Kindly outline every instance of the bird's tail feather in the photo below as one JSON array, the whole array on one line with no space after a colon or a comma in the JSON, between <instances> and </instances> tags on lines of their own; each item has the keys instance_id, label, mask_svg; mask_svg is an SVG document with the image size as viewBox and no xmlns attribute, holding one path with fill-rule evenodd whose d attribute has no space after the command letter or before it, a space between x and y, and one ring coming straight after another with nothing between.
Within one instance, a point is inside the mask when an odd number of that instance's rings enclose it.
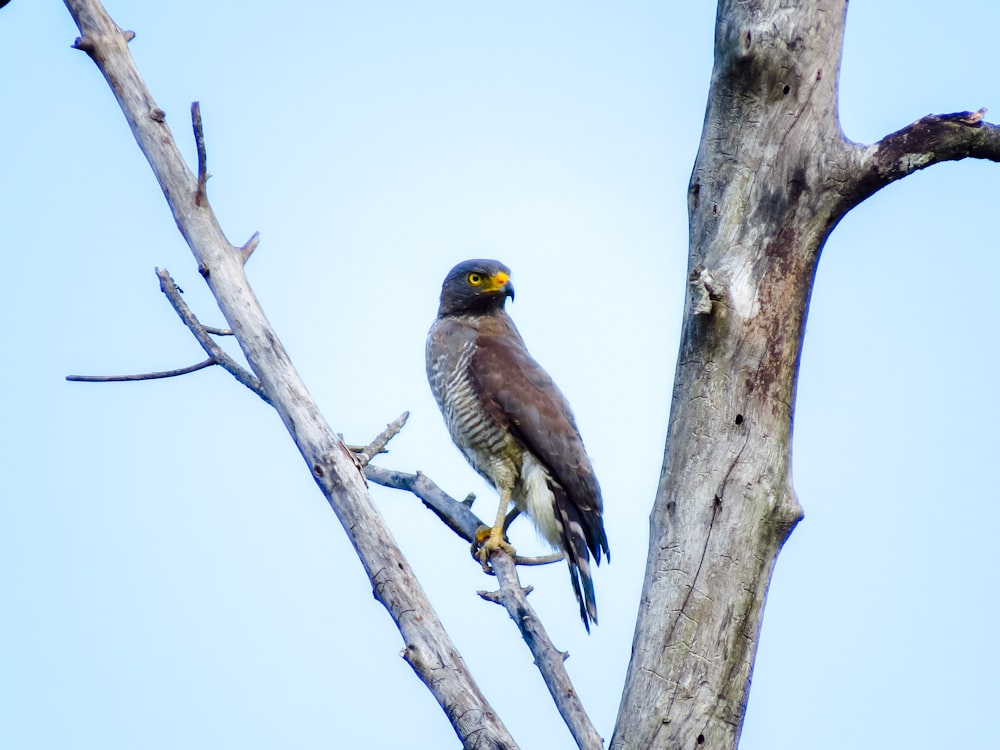
<instances>
[{"instance_id":1,"label":"bird's tail feather","mask_svg":"<svg viewBox=\"0 0 1000 750\"><path fill-rule=\"evenodd\" d=\"M597 615L596 600L590 566L591 557L589 548L596 547L594 559L599 563L601 548L607 553L607 543L599 517L596 522L600 528L603 545L591 544L577 508L569 503L556 491L556 507L561 524L562 546L568 563L571 581L575 595L580 607L580 616L589 634L591 621L597 625Z\"/></svg>"},{"instance_id":2,"label":"bird's tail feather","mask_svg":"<svg viewBox=\"0 0 1000 750\"><path fill-rule=\"evenodd\" d=\"M595 595L592 578L585 568L581 569L578 565L570 562L569 569L572 586L580 608L580 616L589 635L590 631L590 623L598 624Z\"/></svg>"}]
</instances>

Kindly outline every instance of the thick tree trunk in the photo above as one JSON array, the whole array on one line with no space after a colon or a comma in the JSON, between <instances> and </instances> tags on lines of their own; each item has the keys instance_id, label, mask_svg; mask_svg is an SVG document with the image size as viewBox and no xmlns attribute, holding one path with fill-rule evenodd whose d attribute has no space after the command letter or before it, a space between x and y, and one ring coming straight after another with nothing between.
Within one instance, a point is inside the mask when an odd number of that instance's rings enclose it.
<instances>
[{"instance_id":1,"label":"thick tree trunk","mask_svg":"<svg viewBox=\"0 0 1000 750\"><path fill-rule=\"evenodd\" d=\"M716 22L715 63L701 144L689 188L691 296L685 314L661 481L651 519L651 538L633 653L611 748L735 748L742 725L768 584L780 546L802 516L791 482L791 439L796 380L809 297L820 252L830 232L847 211L887 184L935 163L971 157L1000 161L1000 127L983 121L984 110L927 116L869 146L845 140L837 116L837 87L847 0L754 1L720 0Z\"/></svg>"},{"instance_id":2,"label":"thick tree trunk","mask_svg":"<svg viewBox=\"0 0 1000 750\"><path fill-rule=\"evenodd\" d=\"M692 295L685 313L663 469L651 523L650 548L630 667L612 748L733 748L738 742L769 580L780 547L803 514L792 489L790 453L795 384L809 294L821 246L837 220L836 164L852 149L841 136L836 114L836 90L846 2L781 3L720 1L718 13L714 70L702 140L689 189L690 235L689 266Z\"/></svg>"}]
</instances>

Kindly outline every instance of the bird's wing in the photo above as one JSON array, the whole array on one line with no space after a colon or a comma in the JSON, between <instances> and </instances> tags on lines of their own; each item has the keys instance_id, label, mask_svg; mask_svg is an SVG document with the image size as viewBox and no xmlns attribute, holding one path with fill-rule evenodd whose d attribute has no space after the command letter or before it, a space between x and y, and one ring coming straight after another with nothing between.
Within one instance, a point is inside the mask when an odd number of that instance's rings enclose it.
<instances>
[{"instance_id":1,"label":"bird's wing","mask_svg":"<svg viewBox=\"0 0 1000 750\"><path fill-rule=\"evenodd\" d=\"M483 335L478 338L475 351L469 363L469 372L484 406L493 418L508 429L542 463L559 483L573 505L585 529L587 544L597 561L601 560L601 549L607 555L607 541L601 517L602 505L600 489L567 400L543 368L531 357L516 331L511 330L497 335Z\"/></svg>"}]
</instances>

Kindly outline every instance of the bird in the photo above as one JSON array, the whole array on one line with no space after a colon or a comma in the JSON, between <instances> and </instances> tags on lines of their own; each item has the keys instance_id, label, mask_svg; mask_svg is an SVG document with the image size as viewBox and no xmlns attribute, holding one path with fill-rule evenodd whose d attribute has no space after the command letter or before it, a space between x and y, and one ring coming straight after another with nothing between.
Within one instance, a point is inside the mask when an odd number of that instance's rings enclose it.
<instances>
[{"instance_id":1,"label":"bird","mask_svg":"<svg viewBox=\"0 0 1000 750\"><path fill-rule=\"evenodd\" d=\"M590 560L600 563L602 556L611 561L603 519L602 492L568 401L541 365L530 355L521 336L505 308L506 299L515 299L508 266L494 259L472 259L456 264L443 280L437 316L427 335L426 365L429 384L453 440L473 468L498 491L500 498L495 522L491 528L482 527L477 535L478 557L486 571L490 555L497 548L515 554L505 537L507 511L512 501L516 512L525 512L546 541L564 554L583 623L589 634L591 623L597 624L597 611Z\"/></svg>"}]
</instances>

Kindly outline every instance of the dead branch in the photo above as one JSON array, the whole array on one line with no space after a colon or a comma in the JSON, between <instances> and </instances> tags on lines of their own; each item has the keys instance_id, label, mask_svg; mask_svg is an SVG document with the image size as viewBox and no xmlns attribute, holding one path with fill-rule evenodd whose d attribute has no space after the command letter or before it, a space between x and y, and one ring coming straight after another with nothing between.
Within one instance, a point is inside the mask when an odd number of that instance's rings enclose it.
<instances>
[{"instance_id":1,"label":"dead branch","mask_svg":"<svg viewBox=\"0 0 1000 750\"><path fill-rule=\"evenodd\" d=\"M260 241L259 232L255 232L240 249L240 252L244 266L259 244Z\"/></svg>"},{"instance_id":2,"label":"dead branch","mask_svg":"<svg viewBox=\"0 0 1000 750\"><path fill-rule=\"evenodd\" d=\"M207 154L200 108L200 102L194 101L191 106L192 125L196 144L198 169L197 188L195 198L196 205L200 205L207 200L206 187L209 174L207 170Z\"/></svg>"},{"instance_id":3,"label":"dead branch","mask_svg":"<svg viewBox=\"0 0 1000 750\"><path fill-rule=\"evenodd\" d=\"M410 474L369 464L365 469L365 475L369 480L381 485L410 492L416 496L454 532L467 542L472 542L478 529L484 525L477 515L465 504L456 500L442 490L431 480L422 473Z\"/></svg>"},{"instance_id":4,"label":"dead branch","mask_svg":"<svg viewBox=\"0 0 1000 750\"><path fill-rule=\"evenodd\" d=\"M487 598L497 597L519 629L534 658L535 662L558 709L579 747L584 750L600 750L604 747L603 740L586 713L565 669L566 652L561 652L555 647L527 599L530 590L521 587L514 562L510 556L501 550L497 550L490 557L489 561L499 583L499 591Z\"/></svg>"},{"instance_id":5,"label":"dead branch","mask_svg":"<svg viewBox=\"0 0 1000 750\"><path fill-rule=\"evenodd\" d=\"M868 146L859 147L859 156L844 191L845 204L844 213L882 188L912 173L938 163L969 158L976 158L1000 162L1000 126L984 121L986 108L977 110L926 116Z\"/></svg>"},{"instance_id":6,"label":"dead branch","mask_svg":"<svg viewBox=\"0 0 1000 750\"><path fill-rule=\"evenodd\" d=\"M223 367L238 381L254 392L267 403L271 403L270 399L258 379L239 365L217 344L213 341L205 327L201 325L184 301L179 289L167 270L156 268L156 274L160 281L160 287L178 315L213 361Z\"/></svg>"},{"instance_id":7,"label":"dead branch","mask_svg":"<svg viewBox=\"0 0 1000 750\"><path fill-rule=\"evenodd\" d=\"M356 456L360 466L363 468L367 466L372 458L379 454L387 452L386 447L389 441L402 429L409 417L409 412L405 411L397 419L387 425L386 429L381 432L370 444L358 450L352 449Z\"/></svg>"},{"instance_id":8,"label":"dead branch","mask_svg":"<svg viewBox=\"0 0 1000 750\"><path fill-rule=\"evenodd\" d=\"M603 748L603 741L587 715L567 673L564 664L567 654L556 649L540 620L526 599L532 588L521 587L516 570L516 565L534 565L555 562L564 558L561 553L540 558L513 557L498 549L490 558L490 565L498 580L499 592L477 592L484 599L504 606L517 626L529 649L560 714L580 748ZM384 486L408 491L420 498L445 524L466 541L474 541L477 530L485 526L466 503L455 500L422 473L408 474L368 464L364 472L368 479Z\"/></svg>"},{"instance_id":9,"label":"dead branch","mask_svg":"<svg viewBox=\"0 0 1000 750\"><path fill-rule=\"evenodd\" d=\"M198 182L181 155L163 116L142 80L127 47L127 36L110 18L98 0L64 0L82 34L74 46L86 52L104 75L159 183L178 226L245 355L264 395L277 411L356 550L373 585L374 594L390 613L406 644L402 654L445 711L455 731L466 748L516 748L516 743L486 700L438 618L420 584L367 493L367 486L355 459L322 417L255 297L243 270L247 253L229 243L207 201L199 201Z\"/></svg>"},{"instance_id":10,"label":"dead branch","mask_svg":"<svg viewBox=\"0 0 1000 750\"><path fill-rule=\"evenodd\" d=\"M367 479L380 485L409 492L415 495L455 533L467 542L474 542L478 530L487 526L471 509L471 500L458 501L445 492L422 472L411 474L369 464L365 468L365 475ZM526 557L518 555L513 559L516 565L530 566L545 565L560 561L564 557L562 553L554 553L549 555ZM516 515L516 510L509 515Z\"/></svg>"},{"instance_id":11,"label":"dead branch","mask_svg":"<svg viewBox=\"0 0 1000 750\"><path fill-rule=\"evenodd\" d=\"M260 388L259 381L240 367L219 347L207 337L208 335L229 336L233 335L232 330L202 325L188 308L181 295L182 291L165 270L157 269L157 274L160 279L161 287L174 309L210 355L208 359L196 364L171 370L137 374L109 376L69 375L64 379L74 382L130 382L175 377L191 373L215 365L221 365L242 382L267 402L267 397Z\"/></svg>"},{"instance_id":12,"label":"dead branch","mask_svg":"<svg viewBox=\"0 0 1000 750\"><path fill-rule=\"evenodd\" d=\"M69 375L64 379L75 382L126 382L167 378L188 374L218 364L214 359L210 358L199 363L186 367L171 370L140 374L113 376L101 376Z\"/></svg>"}]
</instances>

